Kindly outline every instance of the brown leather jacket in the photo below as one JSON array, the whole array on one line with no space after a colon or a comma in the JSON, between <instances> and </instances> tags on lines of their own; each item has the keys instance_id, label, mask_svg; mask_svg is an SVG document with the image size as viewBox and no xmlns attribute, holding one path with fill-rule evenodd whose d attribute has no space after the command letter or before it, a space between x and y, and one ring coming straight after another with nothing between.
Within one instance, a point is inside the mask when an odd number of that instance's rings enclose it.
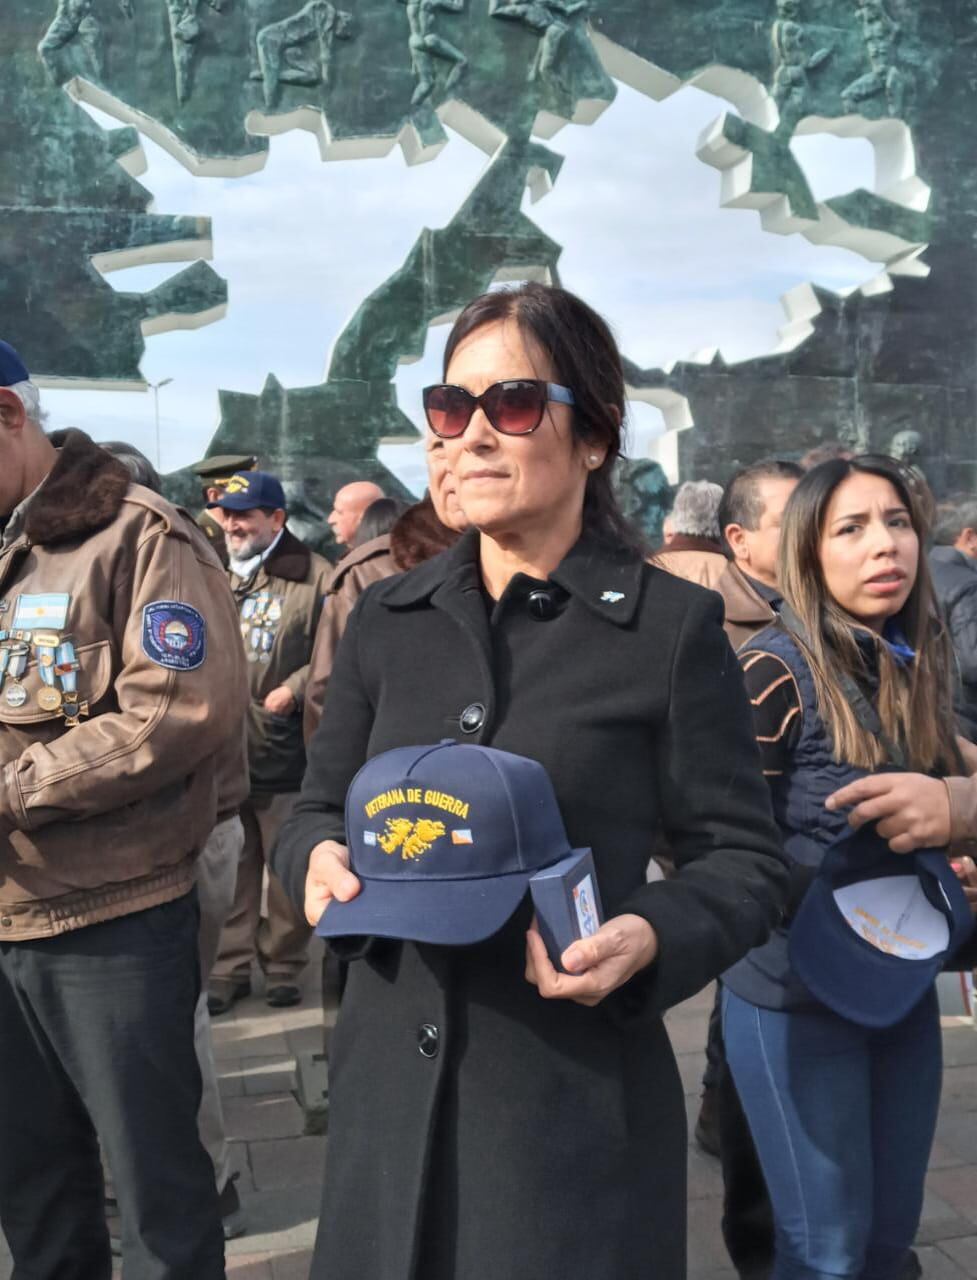
<instances>
[{"instance_id":1,"label":"brown leather jacket","mask_svg":"<svg viewBox=\"0 0 977 1280\"><path fill-rule=\"evenodd\" d=\"M125 468L76 430L51 436L59 453L51 472L24 508L22 526L0 550L0 624L15 647L27 639L27 670L18 675L10 660L0 698L0 941L50 936L161 904L190 891L194 859L215 824L218 760L239 720L245 697L243 664L233 658L239 640L236 617L214 557L169 502L131 482ZM62 710L70 701L70 654L45 652L39 639L46 632L73 638L81 716L70 726ZM52 689L66 693L62 708L51 707ZM41 668L54 671L54 686L42 679Z\"/></svg>"},{"instance_id":2,"label":"brown leather jacket","mask_svg":"<svg viewBox=\"0 0 977 1280\"><path fill-rule=\"evenodd\" d=\"M337 563L330 581L326 600L316 634L305 698L303 728L305 743L309 742L320 720L326 689L340 641L345 630L349 615L358 598L370 584L399 572L391 551L390 534L384 534L354 549Z\"/></svg>"},{"instance_id":3,"label":"brown leather jacket","mask_svg":"<svg viewBox=\"0 0 977 1280\"><path fill-rule=\"evenodd\" d=\"M714 590L723 597L725 608L725 629L734 649L738 649L758 632L771 623L776 616L770 604L759 595L736 564L718 552L705 549L673 549L673 544L654 554L650 561L671 573Z\"/></svg>"},{"instance_id":4,"label":"brown leather jacket","mask_svg":"<svg viewBox=\"0 0 977 1280\"><path fill-rule=\"evenodd\" d=\"M229 708L223 713L228 727L227 737L215 756L217 792L217 823L221 822L237 815L250 792L247 744L247 678L244 654L232 646L228 661L239 661L238 681L243 695L237 700L238 712L236 730L233 711ZM191 534L201 559L206 560L211 554L219 562L216 549L200 525L184 508L177 508ZM222 575L226 597L236 618L236 605L226 580L226 575Z\"/></svg>"},{"instance_id":5,"label":"brown leather jacket","mask_svg":"<svg viewBox=\"0 0 977 1280\"><path fill-rule=\"evenodd\" d=\"M230 573L230 582L240 620L239 626L247 656L251 699L248 718L248 749L252 792L258 794L286 793L299 790L306 765L302 729L302 711L309 675L309 662L332 567L291 534L287 527L271 553L246 581ZM296 702L296 709L289 715L273 714L262 705L268 693L284 684L291 690Z\"/></svg>"}]
</instances>

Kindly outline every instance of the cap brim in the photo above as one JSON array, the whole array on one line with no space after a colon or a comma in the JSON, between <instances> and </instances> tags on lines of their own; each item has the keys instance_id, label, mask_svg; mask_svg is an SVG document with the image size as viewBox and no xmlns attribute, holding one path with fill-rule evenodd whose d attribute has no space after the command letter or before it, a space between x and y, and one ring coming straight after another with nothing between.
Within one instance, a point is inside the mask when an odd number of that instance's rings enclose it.
<instances>
[{"instance_id":1,"label":"cap brim","mask_svg":"<svg viewBox=\"0 0 977 1280\"><path fill-rule=\"evenodd\" d=\"M245 495L241 495L238 499L233 495L228 499L223 499L213 502L207 504L208 509L217 508L228 510L245 510L254 509L259 505Z\"/></svg>"},{"instance_id":2,"label":"cap brim","mask_svg":"<svg viewBox=\"0 0 977 1280\"><path fill-rule=\"evenodd\" d=\"M944 965L946 951L923 960L906 959L887 954L859 936L847 923L835 903L830 882L817 876L809 888L790 927L789 951L792 967L813 996L839 1014L860 1025L876 1028L890 1027L909 1014L929 990Z\"/></svg>"},{"instance_id":3,"label":"cap brim","mask_svg":"<svg viewBox=\"0 0 977 1280\"><path fill-rule=\"evenodd\" d=\"M469 945L483 941L499 931L517 909L527 891L530 874L522 872L483 880L376 880L361 878L361 892L347 904L334 901L326 908L316 928L317 935L323 937L370 936L454 946Z\"/></svg>"}]
</instances>

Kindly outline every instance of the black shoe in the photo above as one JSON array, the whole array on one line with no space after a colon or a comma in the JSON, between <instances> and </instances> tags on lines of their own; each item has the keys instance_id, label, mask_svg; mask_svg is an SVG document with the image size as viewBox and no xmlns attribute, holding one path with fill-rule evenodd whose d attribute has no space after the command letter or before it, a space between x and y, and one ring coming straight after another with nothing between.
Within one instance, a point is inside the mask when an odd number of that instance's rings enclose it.
<instances>
[{"instance_id":1,"label":"black shoe","mask_svg":"<svg viewBox=\"0 0 977 1280\"><path fill-rule=\"evenodd\" d=\"M910 1250L904 1263L899 1273L899 1280L920 1280L923 1274L921 1264L918 1255L914 1250Z\"/></svg>"},{"instance_id":2,"label":"black shoe","mask_svg":"<svg viewBox=\"0 0 977 1280\"><path fill-rule=\"evenodd\" d=\"M276 1008L285 1008L295 1006L301 1002L301 994L297 985L289 983L277 983L267 988L265 997L267 1005Z\"/></svg>"},{"instance_id":3,"label":"black shoe","mask_svg":"<svg viewBox=\"0 0 977 1280\"><path fill-rule=\"evenodd\" d=\"M208 988L207 1004L210 1015L214 1017L228 1012L238 1000L245 998L251 994L251 983L249 978L235 981L218 980L212 981Z\"/></svg>"},{"instance_id":4,"label":"black shoe","mask_svg":"<svg viewBox=\"0 0 977 1280\"><path fill-rule=\"evenodd\" d=\"M232 1240L246 1233L247 1229L246 1217L241 1206L235 1183L239 1175L234 1172L219 1195L219 1209L223 1226L223 1232L225 1240Z\"/></svg>"},{"instance_id":5,"label":"black shoe","mask_svg":"<svg viewBox=\"0 0 977 1280\"><path fill-rule=\"evenodd\" d=\"M694 1131L694 1137L697 1144L704 1153L717 1158L720 1154L718 1128L717 1093L714 1087L708 1086L703 1089L699 1114Z\"/></svg>"}]
</instances>

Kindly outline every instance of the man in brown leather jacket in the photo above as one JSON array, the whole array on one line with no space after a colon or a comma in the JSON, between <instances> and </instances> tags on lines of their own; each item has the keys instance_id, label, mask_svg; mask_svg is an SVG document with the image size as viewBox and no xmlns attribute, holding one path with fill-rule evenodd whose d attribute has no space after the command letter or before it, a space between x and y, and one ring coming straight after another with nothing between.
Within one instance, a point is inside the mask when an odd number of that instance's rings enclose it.
<instances>
[{"instance_id":1,"label":"man in brown leather jacket","mask_svg":"<svg viewBox=\"0 0 977 1280\"><path fill-rule=\"evenodd\" d=\"M197 1135L200 1078L192 1041L198 978L194 861L216 820L217 758L244 702L241 665L221 658L237 640L233 608L220 587L220 568L167 501L131 482L126 469L78 431L44 435L36 389L13 349L0 343L0 808L0 1218L19 1274L78 1280L109 1280L111 1266L99 1148L102 1143L115 1178L127 1275L172 1280L224 1280L223 1239L212 1166Z\"/></svg>"},{"instance_id":2,"label":"man in brown leather jacket","mask_svg":"<svg viewBox=\"0 0 977 1280\"><path fill-rule=\"evenodd\" d=\"M229 557L229 580L239 612L240 633L247 653L251 696L248 719L248 746L251 793L241 812L246 838L239 866L234 903L225 925L208 990L210 1014L217 1016L250 991L251 962L256 956L266 978L265 999L274 1007L287 1007L301 999L297 979L308 960L309 927L271 872L267 873L267 916L261 917L262 886L271 847L297 796L306 765L301 719L313 643L331 570L329 564L292 535L286 525L286 498L279 480L268 473L251 471L233 475L217 505L223 510Z\"/></svg>"}]
</instances>

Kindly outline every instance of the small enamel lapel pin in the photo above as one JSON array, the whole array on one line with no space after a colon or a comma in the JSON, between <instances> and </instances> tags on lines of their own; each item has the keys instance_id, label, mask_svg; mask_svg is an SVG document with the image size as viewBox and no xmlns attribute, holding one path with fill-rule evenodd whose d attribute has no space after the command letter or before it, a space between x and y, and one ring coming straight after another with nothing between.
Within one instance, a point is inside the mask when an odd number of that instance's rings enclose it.
<instances>
[{"instance_id":1,"label":"small enamel lapel pin","mask_svg":"<svg viewBox=\"0 0 977 1280\"><path fill-rule=\"evenodd\" d=\"M602 602L613 603L617 603L621 601L625 598L625 594L622 592L608 590L603 592L600 598Z\"/></svg>"}]
</instances>

